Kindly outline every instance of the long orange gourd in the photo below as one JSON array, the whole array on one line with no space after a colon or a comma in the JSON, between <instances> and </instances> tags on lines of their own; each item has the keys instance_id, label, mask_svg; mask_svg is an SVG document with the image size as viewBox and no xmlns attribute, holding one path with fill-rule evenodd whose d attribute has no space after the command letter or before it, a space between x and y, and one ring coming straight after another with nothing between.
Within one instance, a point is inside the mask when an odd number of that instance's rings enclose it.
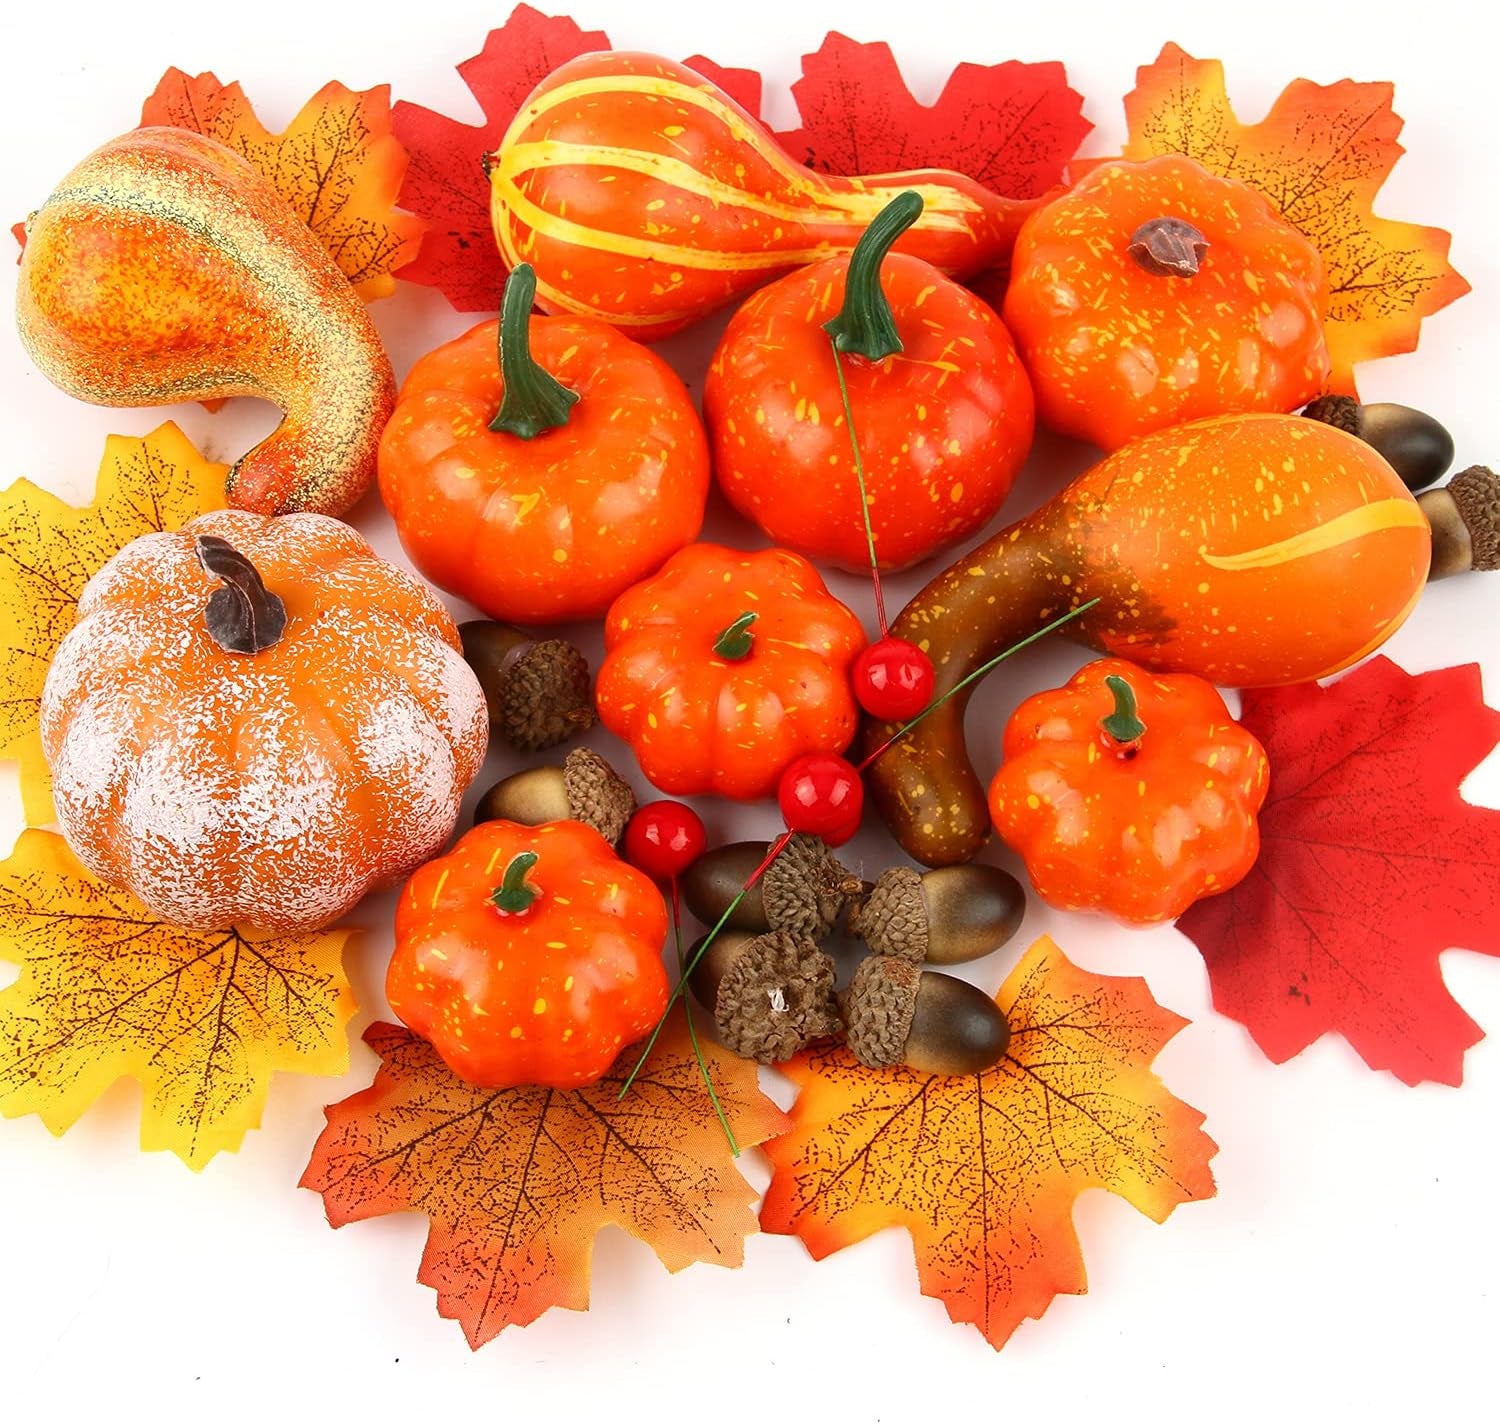
<instances>
[{"instance_id":1,"label":"long orange gourd","mask_svg":"<svg viewBox=\"0 0 1500 1424\"><path fill-rule=\"evenodd\" d=\"M1065 626L1069 637L1155 670L1195 674L1222 685L1243 687L1298 682L1330 675L1372 652L1398 628L1415 605L1428 573L1433 538L1423 511L1385 460L1368 445L1330 426L1296 416L1257 414L1215 417L1158 432L1126 446L1081 475L1043 507L955 561L908 604L889 631L924 648L934 661L938 695L1061 612L1098 598L1099 604ZM990 830L984 791L963 744L965 688L882 753L868 771L872 798L903 849L929 866L967 861L980 850ZM865 728L864 750L874 750L895 728L872 724Z\"/></svg>"},{"instance_id":2,"label":"long orange gourd","mask_svg":"<svg viewBox=\"0 0 1500 1424\"><path fill-rule=\"evenodd\" d=\"M77 164L29 221L17 292L17 327L30 356L50 381L79 399L102 405L141 406L249 395L269 400L285 412L278 429L234 464L227 483L230 504L263 514L302 511L338 515L354 503L373 479L378 438L395 402L391 367L361 300L311 231L263 176L243 157L211 139L175 128L147 127L114 139Z\"/></svg>"},{"instance_id":3,"label":"long orange gourd","mask_svg":"<svg viewBox=\"0 0 1500 1424\"><path fill-rule=\"evenodd\" d=\"M489 163L494 231L507 265L530 262L537 271L539 304L546 310L601 318L642 339L658 339L697 320L778 274L852 250L865 229L895 193L912 188L924 198L923 215L895 246L957 276L970 275L1000 262L1009 252L1022 219L1038 204L1001 198L963 175L935 169L848 179L810 171L789 158L767 129L703 76L674 61L645 53L607 52L579 56L553 71L526 100Z\"/></svg>"}]
</instances>

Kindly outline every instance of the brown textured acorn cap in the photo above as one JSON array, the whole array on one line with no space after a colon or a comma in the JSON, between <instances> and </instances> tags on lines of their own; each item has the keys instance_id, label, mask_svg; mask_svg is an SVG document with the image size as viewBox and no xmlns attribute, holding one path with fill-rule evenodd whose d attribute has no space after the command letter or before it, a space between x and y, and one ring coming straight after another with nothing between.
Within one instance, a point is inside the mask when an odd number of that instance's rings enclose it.
<instances>
[{"instance_id":1,"label":"brown textured acorn cap","mask_svg":"<svg viewBox=\"0 0 1500 1424\"><path fill-rule=\"evenodd\" d=\"M604 757L586 748L576 748L568 753L563 762L562 773L568 801L570 818L591 826L613 845L618 843L628 822L637 809L637 800L631 788Z\"/></svg>"},{"instance_id":2,"label":"brown textured acorn cap","mask_svg":"<svg viewBox=\"0 0 1500 1424\"><path fill-rule=\"evenodd\" d=\"M910 867L891 867L878 877L868 895L851 914L849 932L862 939L875 954L894 956L920 964L927 958L930 940L930 921L921 875Z\"/></svg>"},{"instance_id":3,"label":"brown textured acorn cap","mask_svg":"<svg viewBox=\"0 0 1500 1424\"><path fill-rule=\"evenodd\" d=\"M826 844L816 836L797 833L761 876L762 899L769 928L820 941L828 936L851 895L861 889L861 882L833 856Z\"/></svg>"},{"instance_id":4,"label":"brown textured acorn cap","mask_svg":"<svg viewBox=\"0 0 1500 1424\"><path fill-rule=\"evenodd\" d=\"M921 970L906 959L872 954L859 964L842 1002L846 1039L850 1049L861 1064L874 1069L891 1068L902 1061L914 1015Z\"/></svg>"},{"instance_id":5,"label":"brown textured acorn cap","mask_svg":"<svg viewBox=\"0 0 1500 1424\"><path fill-rule=\"evenodd\" d=\"M1361 406L1359 400L1346 395L1325 395L1308 404L1302 412L1303 416L1331 425L1352 435L1359 436L1361 423Z\"/></svg>"},{"instance_id":6,"label":"brown textured acorn cap","mask_svg":"<svg viewBox=\"0 0 1500 1424\"><path fill-rule=\"evenodd\" d=\"M1452 498L1469 533L1473 552L1473 569L1477 571L1492 571L1500 567L1500 476L1486 467L1474 465L1454 475L1445 488Z\"/></svg>"},{"instance_id":7,"label":"brown textured acorn cap","mask_svg":"<svg viewBox=\"0 0 1500 1424\"><path fill-rule=\"evenodd\" d=\"M720 980L715 1003L715 1021L723 1045L739 1056L770 1064L787 1060L813 1040L837 1034L840 1024L835 995L835 965L811 939L782 931L771 931L751 939L737 954Z\"/></svg>"},{"instance_id":8,"label":"brown textured acorn cap","mask_svg":"<svg viewBox=\"0 0 1500 1424\"><path fill-rule=\"evenodd\" d=\"M535 642L515 657L504 674L498 716L492 707L492 724L505 742L521 751L545 750L589 729L596 721L587 660L573 644L558 638Z\"/></svg>"}]
</instances>

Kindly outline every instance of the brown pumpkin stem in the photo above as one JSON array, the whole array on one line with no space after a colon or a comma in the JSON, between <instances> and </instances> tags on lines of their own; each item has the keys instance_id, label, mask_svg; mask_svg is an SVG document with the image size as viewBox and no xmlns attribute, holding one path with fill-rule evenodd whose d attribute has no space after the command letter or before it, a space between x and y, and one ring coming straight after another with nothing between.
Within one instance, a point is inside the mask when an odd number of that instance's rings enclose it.
<instances>
[{"instance_id":1,"label":"brown pumpkin stem","mask_svg":"<svg viewBox=\"0 0 1500 1424\"><path fill-rule=\"evenodd\" d=\"M205 623L210 636L224 651L253 655L278 643L286 626L286 608L281 598L267 589L253 563L226 540L214 535L194 536L195 554L204 571L221 580L225 586L214 591L205 607Z\"/></svg>"},{"instance_id":2,"label":"brown pumpkin stem","mask_svg":"<svg viewBox=\"0 0 1500 1424\"><path fill-rule=\"evenodd\" d=\"M1192 224L1180 218L1162 216L1141 225L1132 235L1127 252L1144 271L1156 276L1191 277L1199 272L1203 255L1210 245L1203 233Z\"/></svg>"}]
</instances>

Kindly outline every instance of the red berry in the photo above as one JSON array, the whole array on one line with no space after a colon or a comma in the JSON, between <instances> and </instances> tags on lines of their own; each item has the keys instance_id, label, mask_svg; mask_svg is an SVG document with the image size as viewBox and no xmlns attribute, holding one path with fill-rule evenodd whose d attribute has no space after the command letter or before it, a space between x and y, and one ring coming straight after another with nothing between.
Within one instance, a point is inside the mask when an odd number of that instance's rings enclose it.
<instances>
[{"instance_id":1,"label":"red berry","mask_svg":"<svg viewBox=\"0 0 1500 1424\"><path fill-rule=\"evenodd\" d=\"M688 806L673 800L660 800L641 806L632 817L625 830L623 845L625 860L657 880L670 881L684 873L706 849L706 832L700 817Z\"/></svg>"},{"instance_id":2,"label":"red berry","mask_svg":"<svg viewBox=\"0 0 1500 1424\"><path fill-rule=\"evenodd\" d=\"M821 838L829 848L835 848L844 844L851 839L860 829L862 822L863 803L861 798L860 814L853 817L844 825L826 830L821 834Z\"/></svg>"},{"instance_id":3,"label":"red berry","mask_svg":"<svg viewBox=\"0 0 1500 1424\"><path fill-rule=\"evenodd\" d=\"M825 837L841 833L846 841L858 827L863 811L864 790L858 771L844 758L828 753L817 752L804 755L792 762L781 775L778 790L778 800L786 824L790 830Z\"/></svg>"},{"instance_id":4,"label":"red berry","mask_svg":"<svg viewBox=\"0 0 1500 1424\"><path fill-rule=\"evenodd\" d=\"M928 655L915 645L903 639L885 636L866 647L856 660L852 673L853 692L861 707L872 716L888 721L906 722L920 714L932 701L935 683L934 667Z\"/></svg>"}]
</instances>

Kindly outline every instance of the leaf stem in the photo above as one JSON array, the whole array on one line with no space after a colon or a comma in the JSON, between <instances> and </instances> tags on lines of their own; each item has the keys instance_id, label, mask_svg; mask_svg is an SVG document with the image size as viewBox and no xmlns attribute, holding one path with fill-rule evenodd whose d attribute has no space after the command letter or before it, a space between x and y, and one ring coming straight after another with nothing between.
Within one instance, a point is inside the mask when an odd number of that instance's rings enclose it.
<instances>
[{"instance_id":1,"label":"leaf stem","mask_svg":"<svg viewBox=\"0 0 1500 1424\"><path fill-rule=\"evenodd\" d=\"M855 429L850 399L841 357L837 341L831 338L832 355L852 451L868 551L879 630L881 638L887 637L888 625L879 566L860 449Z\"/></svg>"},{"instance_id":2,"label":"leaf stem","mask_svg":"<svg viewBox=\"0 0 1500 1424\"><path fill-rule=\"evenodd\" d=\"M714 1085L711 1074L697 1036L690 999L684 996L683 1005L687 1029L702 1080L724 1133L733 1156L739 1158L740 1149ZM682 939L679 879L675 875L671 882L671 912L674 940L680 980L685 980L687 973Z\"/></svg>"},{"instance_id":3,"label":"leaf stem","mask_svg":"<svg viewBox=\"0 0 1500 1424\"><path fill-rule=\"evenodd\" d=\"M618 1098L624 1097L645 1065L665 1025L667 1018L677 1001L684 993L690 976L746 895L760 879L792 838L793 832L787 830L772 843L765 857L728 905L688 962L662 1014L648 1039L636 1064L621 1087Z\"/></svg>"}]
</instances>

